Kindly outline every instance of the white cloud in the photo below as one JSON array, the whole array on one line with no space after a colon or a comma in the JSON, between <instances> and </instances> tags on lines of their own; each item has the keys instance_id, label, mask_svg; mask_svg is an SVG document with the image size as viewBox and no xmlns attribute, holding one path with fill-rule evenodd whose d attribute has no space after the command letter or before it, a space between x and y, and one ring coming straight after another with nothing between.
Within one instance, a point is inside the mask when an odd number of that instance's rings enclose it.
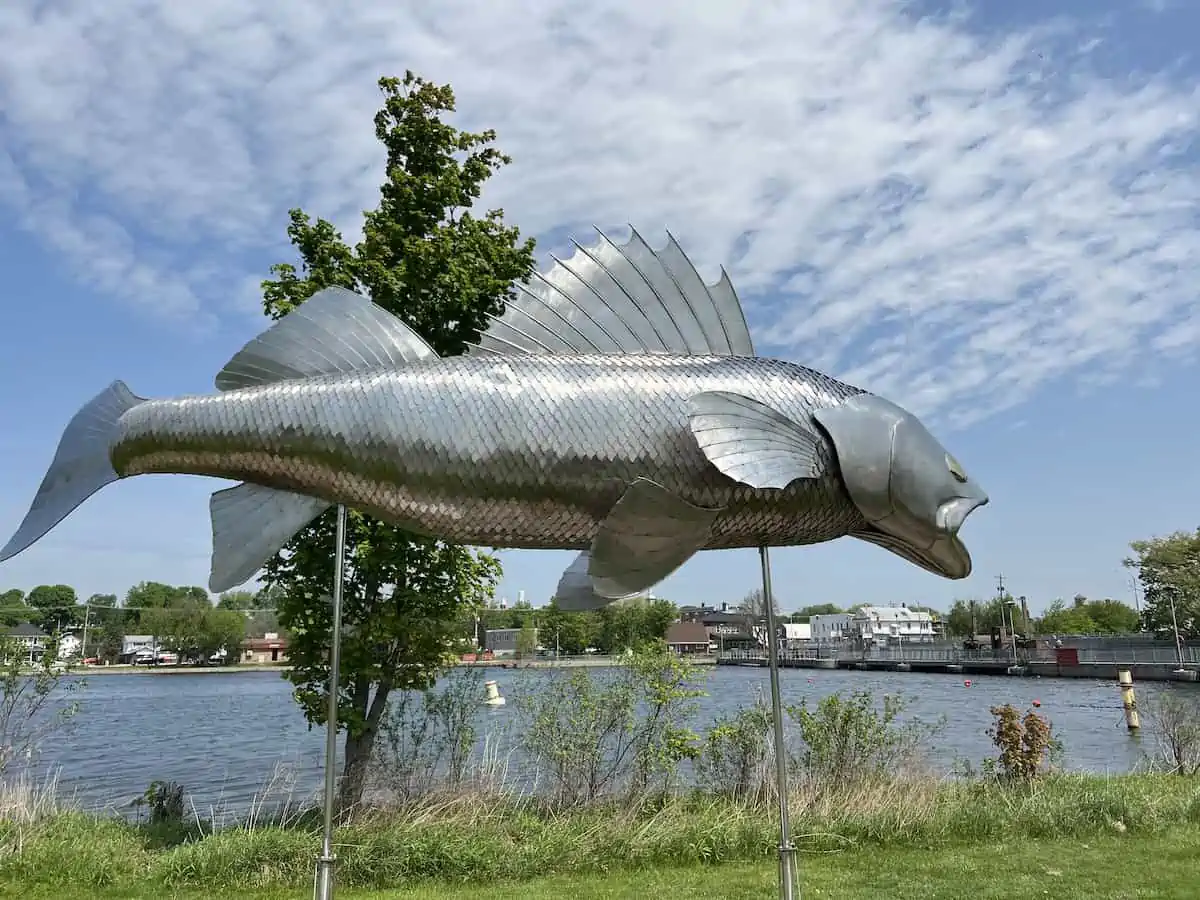
<instances>
[{"instance_id":1,"label":"white cloud","mask_svg":"<svg viewBox=\"0 0 1200 900\"><path fill-rule=\"evenodd\" d=\"M887 0L823 0L800 4L658 2L442 2L411 13L382 0L346 5L211 0L203 4L11 0L0 8L0 106L7 157L0 157L0 202L82 273L125 300L188 315L247 309L246 289L266 274L261 259L284 258L285 210L298 204L354 232L378 185L381 155L371 130L379 76L409 69L455 87L464 127L494 127L514 160L484 197L534 235L633 222L648 238L670 227L706 275L724 262L740 288L759 344L959 422L1021 402L1054 378L1102 379L1144 364L1150 346L1159 357L1194 353L1200 337L1189 318L1200 277L1200 173L1184 153L1197 133L1197 93L1172 80L1104 80L1091 69L1096 35L1063 26L984 41L960 18L916 20Z\"/></svg>"}]
</instances>

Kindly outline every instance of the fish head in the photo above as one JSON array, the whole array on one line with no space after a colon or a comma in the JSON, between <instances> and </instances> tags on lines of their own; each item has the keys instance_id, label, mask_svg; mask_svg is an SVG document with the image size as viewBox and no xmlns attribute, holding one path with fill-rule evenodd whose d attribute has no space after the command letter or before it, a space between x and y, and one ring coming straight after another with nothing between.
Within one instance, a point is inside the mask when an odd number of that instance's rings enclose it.
<instances>
[{"instance_id":1,"label":"fish head","mask_svg":"<svg viewBox=\"0 0 1200 900\"><path fill-rule=\"evenodd\" d=\"M842 479L851 499L868 522L867 529L854 535L888 549L910 562L945 578L962 579L971 574L971 555L957 534L971 511L988 502L988 496L957 461L914 415L885 399L866 393L852 397L837 406L817 410L813 416L834 444Z\"/></svg>"}]
</instances>

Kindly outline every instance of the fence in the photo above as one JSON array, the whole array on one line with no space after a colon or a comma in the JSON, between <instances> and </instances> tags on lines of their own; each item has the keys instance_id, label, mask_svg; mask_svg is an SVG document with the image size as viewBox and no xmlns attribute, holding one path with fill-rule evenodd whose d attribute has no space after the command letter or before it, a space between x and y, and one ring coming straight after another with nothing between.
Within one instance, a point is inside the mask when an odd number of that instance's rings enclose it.
<instances>
[{"instance_id":1,"label":"fence","mask_svg":"<svg viewBox=\"0 0 1200 900\"><path fill-rule=\"evenodd\" d=\"M969 650L958 648L921 648L917 647L875 648L866 651L847 648L841 649L823 647L802 650L780 649L779 656L782 664L823 659L928 664L954 664L966 662L1001 662L1017 660L1022 663L1058 663L1058 652L1053 648L1018 649L1015 654L1011 648ZM1101 649L1076 648L1078 664L1178 665L1179 658L1175 646L1143 646L1131 645L1123 648ZM762 662L768 657L765 650L732 649L719 653L719 659L728 662ZM1200 647L1183 647L1182 652L1184 666L1200 666Z\"/></svg>"}]
</instances>

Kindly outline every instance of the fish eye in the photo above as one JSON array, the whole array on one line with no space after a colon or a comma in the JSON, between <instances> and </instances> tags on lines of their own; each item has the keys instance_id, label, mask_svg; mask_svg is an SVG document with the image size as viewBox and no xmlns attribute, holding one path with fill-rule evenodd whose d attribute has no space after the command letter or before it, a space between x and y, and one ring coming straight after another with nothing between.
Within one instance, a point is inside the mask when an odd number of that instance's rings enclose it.
<instances>
[{"instance_id":1,"label":"fish eye","mask_svg":"<svg viewBox=\"0 0 1200 900\"><path fill-rule=\"evenodd\" d=\"M961 483L966 483L968 480L964 470L955 458L949 454L946 454L946 463L951 473L956 480Z\"/></svg>"}]
</instances>

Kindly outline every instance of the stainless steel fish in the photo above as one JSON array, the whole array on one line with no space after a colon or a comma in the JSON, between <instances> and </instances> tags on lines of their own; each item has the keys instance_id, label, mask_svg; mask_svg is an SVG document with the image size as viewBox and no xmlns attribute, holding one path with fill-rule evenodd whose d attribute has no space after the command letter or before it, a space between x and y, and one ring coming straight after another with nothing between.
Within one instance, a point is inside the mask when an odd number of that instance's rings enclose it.
<instances>
[{"instance_id":1,"label":"stainless steel fish","mask_svg":"<svg viewBox=\"0 0 1200 900\"><path fill-rule=\"evenodd\" d=\"M848 535L877 544L948 579L966 577L972 563L956 532L971 511L988 497L913 415L883 399L790 362L756 357L739 303L727 275L706 287L674 240L655 252L635 233L622 246L603 238L525 286L465 357L441 358L401 321L360 295L334 287L320 292L244 347L217 376L215 395L144 401L116 381L73 418L28 514L0 556L6 560L38 540L91 494L118 478L150 473L187 473L244 482L212 496L213 555L210 589L223 591L249 580L295 533L331 505L342 503L415 531L471 546L581 550L559 585L560 604L581 609L648 590L702 549L810 544Z\"/></svg>"}]
</instances>

